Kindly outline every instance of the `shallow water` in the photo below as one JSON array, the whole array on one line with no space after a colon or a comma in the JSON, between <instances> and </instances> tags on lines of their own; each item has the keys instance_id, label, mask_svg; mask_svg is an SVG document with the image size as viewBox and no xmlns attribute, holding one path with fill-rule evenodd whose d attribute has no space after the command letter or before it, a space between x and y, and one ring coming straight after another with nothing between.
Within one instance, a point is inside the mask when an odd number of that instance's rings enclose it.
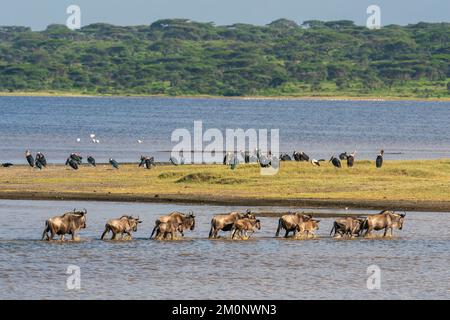
<instances>
[{"instance_id":1,"label":"shallow water","mask_svg":"<svg viewBox=\"0 0 450 320\"><path fill-rule=\"evenodd\" d=\"M208 240L209 224L213 214L246 209L238 207L92 202L16 201L0 200L0 215L2 222L0 229L0 299L271 299L450 299L450 274L448 266L450 262L450 213L408 212L404 228L391 240L375 239L335 240L328 237L333 219L322 219L316 240L286 240L273 238L277 225L277 218L261 218L262 228L250 241ZM78 234L83 240L77 243L39 242L46 218L71 210L76 207L88 209L87 228ZM184 241L157 242L147 240L156 217L175 210L196 212L196 230L187 233ZM133 241L117 242L99 241L106 219L118 217L123 214L139 215L143 221ZM81 271L81 290L69 290L66 286L68 265L78 265ZM372 264L381 268L381 290L367 290L367 268ZM253 208L253 210L286 210L286 208L269 208ZM374 213L369 211L360 214Z\"/></svg>"},{"instance_id":2,"label":"shallow water","mask_svg":"<svg viewBox=\"0 0 450 320\"><path fill-rule=\"evenodd\" d=\"M381 148L386 150L386 159L419 159L448 157L450 153L450 127L447 122L450 117L450 102L384 101L330 101L276 100L211 99L114 98L26 97L0 97L0 162L25 163L24 152L29 147L34 153L41 151L45 153L49 162L62 164L71 152L80 152L85 156L92 155L100 162L106 162L111 156L120 162L136 162L141 154L155 155L157 161L168 161L170 151L175 144L171 142L171 133L178 128L186 128L192 133L194 120L203 120L203 132L210 128L218 128L224 133L226 128L259 129L280 129L280 151L292 153L293 149L305 151L316 159L327 158L332 154L358 149L358 159L374 159ZM90 133L96 134L101 144L90 143ZM137 143L137 139L144 140L142 144ZM77 138L81 139L80 143L75 142Z\"/></svg>"}]
</instances>

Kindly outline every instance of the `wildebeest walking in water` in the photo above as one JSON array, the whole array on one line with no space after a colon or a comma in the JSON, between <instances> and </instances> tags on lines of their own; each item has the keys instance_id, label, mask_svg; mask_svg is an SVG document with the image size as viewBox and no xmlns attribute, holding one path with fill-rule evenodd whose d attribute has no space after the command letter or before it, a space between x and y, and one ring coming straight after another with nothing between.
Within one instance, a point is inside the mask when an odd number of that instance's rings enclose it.
<instances>
[{"instance_id":1,"label":"wildebeest walking in water","mask_svg":"<svg viewBox=\"0 0 450 320\"><path fill-rule=\"evenodd\" d=\"M346 237L344 236L350 237L359 236L362 230L362 228L365 218L361 218L347 217L348 218L337 219L333 224L330 234L330 236L339 237Z\"/></svg>"},{"instance_id":2,"label":"wildebeest walking in water","mask_svg":"<svg viewBox=\"0 0 450 320\"><path fill-rule=\"evenodd\" d=\"M33 157L30 151L31 150L26 150L25 155L27 161L30 166L30 167L34 167L35 166L35 162Z\"/></svg>"},{"instance_id":3,"label":"wildebeest walking in water","mask_svg":"<svg viewBox=\"0 0 450 320\"><path fill-rule=\"evenodd\" d=\"M281 230L282 229L286 230L285 237L286 238L288 238L290 232L294 232L294 236L296 236L298 230L298 226L301 222L308 221L312 219L312 215L306 215L302 213L296 212L297 213L292 213L285 215L284 215L279 219L278 226L275 236L276 237L278 237Z\"/></svg>"},{"instance_id":4,"label":"wildebeest walking in water","mask_svg":"<svg viewBox=\"0 0 450 320\"><path fill-rule=\"evenodd\" d=\"M386 237L389 230L391 238L393 235L393 229L396 228L402 230L405 217L406 213L402 214L398 214L393 211L385 210L378 214L372 215L367 217L364 222L362 226L362 230L366 230L364 234L365 237L371 235L373 230L378 231L384 229L383 237Z\"/></svg>"},{"instance_id":5,"label":"wildebeest walking in water","mask_svg":"<svg viewBox=\"0 0 450 320\"><path fill-rule=\"evenodd\" d=\"M339 168L341 168L341 161L339 160L340 159L334 156L332 156L329 161L330 162L332 163L334 167Z\"/></svg>"},{"instance_id":6,"label":"wildebeest walking in water","mask_svg":"<svg viewBox=\"0 0 450 320\"><path fill-rule=\"evenodd\" d=\"M87 160L90 165L94 167L96 167L96 163L95 159L91 156L88 156Z\"/></svg>"},{"instance_id":7,"label":"wildebeest walking in water","mask_svg":"<svg viewBox=\"0 0 450 320\"><path fill-rule=\"evenodd\" d=\"M116 240L117 235L121 235L121 239L123 239L124 234L128 235L129 239L133 238L132 237L131 232L137 232L137 225L143 222L139 218L135 218L131 216L124 215L121 218L108 220L105 226L105 229L101 237L101 241L110 231L112 234L111 240Z\"/></svg>"},{"instance_id":8,"label":"wildebeest walking in water","mask_svg":"<svg viewBox=\"0 0 450 320\"><path fill-rule=\"evenodd\" d=\"M214 216L211 222L211 227L209 235L209 238L217 238L219 231L231 231L235 222L241 219L245 218L249 218L251 219L256 217L247 209L246 213L232 212L228 214Z\"/></svg>"},{"instance_id":9,"label":"wildebeest walking in water","mask_svg":"<svg viewBox=\"0 0 450 320\"><path fill-rule=\"evenodd\" d=\"M383 151L382 149L378 155L377 154L376 162L376 166L377 168L381 168L383 164L384 149Z\"/></svg>"},{"instance_id":10,"label":"wildebeest walking in water","mask_svg":"<svg viewBox=\"0 0 450 320\"><path fill-rule=\"evenodd\" d=\"M250 232L251 234L255 233L255 229L261 230L261 225L260 220L259 220L255 218L244 218L236 221L233 225L231 229L231 239L235 239L236 235L240 234L238 235L242 239L249 239L250 237L248 233Z\"/></svg>"},{"instance_id":11,"label":"wildebeest walking in water","mask_svg":"<svg viewBox=\"0 0 450 320\"><path fill-rule=\"evenodd\" d=\"M184 230L188 229L192 231L195 227L195 214L191 211L187 215L183 213L179 212L173 212L168 215L161 217L155 221L155 226L150 237L150 240L156 232L155 239L162 240L160 239L165 239L170 235L170 239L174 239L175 235L177 231L184 237Z\"/></svg>"},{"instance_id":12,"label":"wildebeest walking in water","mask_svg":"<svg viewBox=\"0 0 450 320\"><path fill-rule=\"evenodd\" d=\"M50 241L53 240L54 236L57 235L61 236L61 240L63 241L66 234L72 235L72 240L76 240L76 232L82 229L86 228L86 218L87 212L85 208L83 211L78 211L74 210L75 211L66 213L60 216L56 216L51 218L47 220L45 224L45 228L42 236L42 240L46 240Z\"/></svg>"},{"instance_id":13,"label":"wildebeest walking in water","mask_svg":"<svg viewBox=\"0 0 450 320\"><path fill-rule=\"evenodd\" d=\"M316 237L315 232L315 231L319 229L319 226L320 220L315 220L311 219L307 221L302 221L297 225L296 230L297 232L294 237L296 238L300 237L304 237L309 238L310 234L314 239Z\"/></svg>"}]
</instances>

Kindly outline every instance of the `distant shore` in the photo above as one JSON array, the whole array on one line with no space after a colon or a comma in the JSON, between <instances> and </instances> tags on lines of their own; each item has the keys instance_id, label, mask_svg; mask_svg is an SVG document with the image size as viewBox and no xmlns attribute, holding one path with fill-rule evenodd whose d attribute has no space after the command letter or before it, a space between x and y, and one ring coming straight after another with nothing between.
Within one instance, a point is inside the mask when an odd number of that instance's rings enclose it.
<instances>
[{"instance_id":1,"label":"distant shore","mask_svg":"<svg viewBox=\"0 0 450 320\"><path fill-rule=\"evenodd\" d=\"M6 168L0 168L0 199L25 200L58 200L168 203L178 203L211 205L296 207L304 208L361 209L450 212L450 159L434 160L389 161L380 169L375 168L373 161L358 161L354 168L335 169L328 163L320 167L313 167L310 163L283 162L279 174L272 176L261 176L258 165L239 165L235 171L224 165L195 165L173 166L163 165L149 170L138 168L136 164L121 165L119 170L114 170L108 165L100 165L94 168L83 165L78 172L62 165L52 165L41 171L22 165Z\"/></svg>"},{"instance_id":2,"label":"distant shore","mask_svg":"<svg viewBox=\"0 0 450 320\"><path fill-rule=\"evenodd\" d=\"M225 99L248 100L317 100L332 101L339 100L344 101L348 100L353 101L437 101L446 102L450 101L450 97L439 98L435 97L426 98L418 97L379 96L375 95L362 95L358 96L348 95L290 95L266 96L262 95L250 96L223 96L201 95L176 95L178 96L162 95L114 94L97 94L57 91L49 91L47 92L0 92L0 96L33 97L76 97L99 98L109 97L110 98L164 98L173 99L180 98L203 99Z\"/></svg>"}]
</instances>

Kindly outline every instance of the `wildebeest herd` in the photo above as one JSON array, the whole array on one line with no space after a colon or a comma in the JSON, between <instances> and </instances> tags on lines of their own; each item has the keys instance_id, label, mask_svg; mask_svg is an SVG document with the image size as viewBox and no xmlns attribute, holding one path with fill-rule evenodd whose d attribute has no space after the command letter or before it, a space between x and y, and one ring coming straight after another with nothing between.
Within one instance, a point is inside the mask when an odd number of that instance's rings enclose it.
<instances>
[{"instance_id":1,"label":"wildebeest herd","mask_svg":"<svg viewBox=\"0 0 450 320\"><path fill-rule=\"evenodd\" d=\"M402 230L406 213L401 214L388 210L364 217L344 217L335 220L330 233L333 237L340 238L367 237L371 236L373 231L384 230L383 237L393 237L393 229ZM214 216L211 221L211 228L209 234L210 239L219 239L219 232L230 232L228 238L244 240L249 239L256 231L261 229L261 221L249 209L245 213L233 212ZM87 210L75 210L49 219L45 222L45 228L42 236L42 240L52 241L58 235L63 242L65 235L70 235L73 240L77 240L76 233L86 228ZM195 215L191 210L189 213L173 212L157 219L149 239L164 240L173 240L183 238L185 230L193 231L195 227ZM315 238L315 233L319 228L320 220L314 219L312 215L308 215L298 212L284 215L279 219L275 237L279 237L280 231L285 230L284 238L302 239ZM101 236L102 240L111 232L111 240L131 240L133 232L137 231L138 225L144 222L138 218L124 214L121 218L108 220Z\"/></svg>"}]
</instances>

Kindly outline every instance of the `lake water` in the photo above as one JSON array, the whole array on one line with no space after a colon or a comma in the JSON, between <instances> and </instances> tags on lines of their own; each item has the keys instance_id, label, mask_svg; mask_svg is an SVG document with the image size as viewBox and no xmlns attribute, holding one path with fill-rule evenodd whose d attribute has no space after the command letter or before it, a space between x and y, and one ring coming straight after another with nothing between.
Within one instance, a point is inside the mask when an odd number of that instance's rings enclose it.
<instances>
[{"instance_id":1,"label":"lake water","mask_svg":"<svg viewBox=\"0 0 450 320\"><path fill-rule=\"evenodd\" d=\"M217 128L225 132L226 128L280 129L280 151L290 153L294 150L302 150L316 158L328 158L333 154L357 149L359 159L374 159L381 148L387 151L386 159L419 159L448 157L450 153L450 102L376 101L331 101L275 100L213 99L144 98L78 98L56 97L0 97L0 162L25 163L24 152L29 147L34 153L41 151L46 154L49 162L62 163L72 151L92 155L101 163L112 157L121 162L137 161L141 154L155 155L157 161L168 161L169 152L175 144L170 141L173 130L184 127L193 133L193 121L203 120L203 129ZM101 143L92 144L89 136L93 132ZM141 145L136 140L144 140Z\"/></svg>"},{"instance_id":2,"label":"lake water","mask_svg":"<svg viewBox=\"0 0 450 320\"><path fill-rule=\"evenodd\" d=\"M287 240L274 238L278 218L261 218L263 228L250 241L208 240L210 221L214 214L247 209L235 207L93 202L14 201L0 200L0 215L2 222L0 229L0 299L252 299L450 299L450 213L408 213L404 227L392 240L374 239L339 240L328 238L333 219L322 219L317 240ZM74 209L74 207L88 209L87 228L78 234L82 239L80 243L39 242L46 218ZM147 240L156 218L173 210L194 210L197 216L196 230L186 233L186 240L162 242ZM123 214L140 215L143 223L131 242L99 241L106 219L118 217ZM68 265L79 265L81 273L81 290L73 291L66 288ZM377 265L381 270L381 290L367 290L367 267ZM264 210L287 210L280 208L264 208ZM251 208L256 211L263 208ZM374 212L359 212L365 214Z\"/></svg>"}]
</instances>

